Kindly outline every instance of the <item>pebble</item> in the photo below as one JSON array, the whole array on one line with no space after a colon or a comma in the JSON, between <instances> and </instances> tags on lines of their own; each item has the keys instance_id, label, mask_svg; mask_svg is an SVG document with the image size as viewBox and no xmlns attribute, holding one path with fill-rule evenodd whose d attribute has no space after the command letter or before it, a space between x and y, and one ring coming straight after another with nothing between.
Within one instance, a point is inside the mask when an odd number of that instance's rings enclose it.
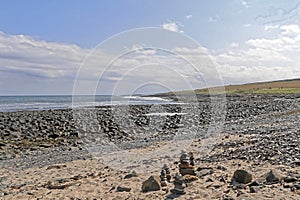
<instances>
[{"instance_id":1,"label":"pebble","mask_svg":"<svg viewBox=\"0 0 300 200\"><path fill-rule=\"evenodd\" d=\"M131 188L130 187L122 186L118 186L116 190L118 192L130 192L131 190Z\"/></svg>"},{"instance_id":2,"label":"pebble","mask_svg":"<svg viewBox=\"0 0 300 200\"><path fill-rule=\"evenodd\" d=\"M138 174L134 171L133 171L130 173L125 175L124 178L125 179L129 179L133 177L138 177Z\"/></svg>"}]
</instances>

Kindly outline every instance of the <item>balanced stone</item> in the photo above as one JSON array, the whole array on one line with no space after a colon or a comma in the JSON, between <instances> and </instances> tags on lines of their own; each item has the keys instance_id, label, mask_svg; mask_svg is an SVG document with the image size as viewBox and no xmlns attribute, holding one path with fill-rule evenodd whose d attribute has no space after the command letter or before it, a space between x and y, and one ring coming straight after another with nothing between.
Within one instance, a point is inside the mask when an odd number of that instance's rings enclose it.
<instances>
[{"instance_id":1,"label":"balanced stone","mask_svg":"<svg viewBox=\"0 0 300 200\"><path fill-rule=\"evenodd\" d=\"M190 165L195 166L194 157L193 153L191 151L190 153Z\"/></svg>"},{"instance_id":2,"label":"balanced stone","mask_svg":"<svg viewBox=\"0 0 300 200\"><path fill-rule=\"evenodd\" d=\"M188 154L184 151L182 151L182 153L180 157L180 163L188 163L189 161Z\"/></svg>"}]
</instances>

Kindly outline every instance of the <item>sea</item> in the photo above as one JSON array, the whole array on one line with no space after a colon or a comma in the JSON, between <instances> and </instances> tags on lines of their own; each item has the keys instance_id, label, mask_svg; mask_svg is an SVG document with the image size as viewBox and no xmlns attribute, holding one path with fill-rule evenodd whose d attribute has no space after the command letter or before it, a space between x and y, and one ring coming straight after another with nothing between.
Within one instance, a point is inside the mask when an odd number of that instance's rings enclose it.
<instances>
[{"instance_id":1,"label":"sea","mask_svg":"<svg viewBox=\"0 0 300 200\"><path fill-rule=\"evenodd\" d=\"M52 95L50 96L0 96L0 112L6 112L23 111L34 110L67 109L77 107L99 106L114 105L132 105L155 104L166 104L175 103L170 100L157 97L133 96L121 96L101 95L89 96L83 95L75 97L71 95L62 95L56 96Z\"/></svg>"}]
</instances>

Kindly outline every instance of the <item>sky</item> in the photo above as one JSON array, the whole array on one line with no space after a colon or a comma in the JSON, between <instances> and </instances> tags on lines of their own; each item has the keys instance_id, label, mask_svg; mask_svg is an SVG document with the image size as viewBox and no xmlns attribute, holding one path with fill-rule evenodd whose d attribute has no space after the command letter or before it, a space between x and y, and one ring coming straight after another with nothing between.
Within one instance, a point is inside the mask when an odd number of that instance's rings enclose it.
<instances>
[{"instance_id":1,"label":"sky","mask_svg":"<svg viewBox=\"0 0 300 200\"><path fill-rule=\"evenodd\" d=\"M169 0L161 1L129 0L125 1L115 0L111 1L81 0L29 0L25 1L9 0L2 0L0 4L0 95L25 95L84 94L96 93L103 94L152 93L163 91L167 91L206 87L223 84L233 84L284 79L300 78L300 70L300 1L292 0L287 1L277 0L240 0L212 1L196 0L187 1ZM200 67L193 71L192 64ZM152 30L145 27L153 27L158 29ZM148 32L134 31L144 29Z\"/></svg>"}]
</instances>

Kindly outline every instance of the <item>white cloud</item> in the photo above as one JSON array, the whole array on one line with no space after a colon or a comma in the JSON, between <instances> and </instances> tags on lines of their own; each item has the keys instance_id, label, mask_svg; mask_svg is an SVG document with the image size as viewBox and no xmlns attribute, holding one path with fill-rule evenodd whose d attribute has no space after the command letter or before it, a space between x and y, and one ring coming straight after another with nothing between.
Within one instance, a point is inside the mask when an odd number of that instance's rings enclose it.
<instances>
[{"instance_id":1,"label":"white cloud","mask_svg":"<svg viewBox=\"0 0 300 200\"><path fill-rule=\"evenodd\" d=\"M74 71L79 65L88 51L79 47L75 45L71 45L44 41L40 40L36 40L28 36L22 35L9 35L4 33L0 33L0 60L1 66L0 70L3 72L26 73L28 75L45 77L46 78L54 78L64 76L70 76L74 75Z\"/></svg>"},{"instance_id":2,"label":"white cloud","mask_svg":"<svg viewBox=\"0 0 300 200\"><path fill-rule=\"evenodd\" d=\"M221 72L227 80L227 82L233 81L236 82L249 82L270 80L294 78L300 78L300 57L298 56L300 53L300 29L299 25L285 25L277 28L282 31L276 37L271 39L265 38L259 38L251 39L245 42L246 48L235 48L232 46L224 52L217 55L215 55L216 60L220 67Z\"/></svg>"},{"instance_id":3,"label":"white cloud","mask_svg":"<svg viewBox=\"0 0 300 200\"><path fill-rule=\"evenodd\" d=\"M243 24L243 27L247 27L245 28L251 27L251 24L247 23L249 24Z\"/></svg>"},{"instance_id":4,"label":"white cloud","mask_svg":"<svg viewBox=\"0 0 300 200\"><path fill-rule=\"evenodd\" d=\"M278 29L279 27L279 25L266 25L264 28L265 31L271 31L275 29Z\"/></svg>"},{"instance_id":5,"label":"white cloud","mask_svg":"<svg viewBox=\"0 0 300 200\"><path fill-rule=\"evenodd\" d=\"M290 24L292 25L284 25L279 28L283 31L280 33L284 36L291 36L289 37L298 36L300 35L300 29L299 25L295 24Z\"/></svg>"},{"instance_id":6,"label":"white cloud","mask_svg":"<svg viewBox=\"0 0 300 200\"><path fill-rule=\"evenodd\" d=\"M183 31L179 29L183 26L177 23L172 21L169 21L165 23L162 25L162 29L163 28L170 31L177 32L183 32Z\"/></svg>"},{"instance_id":7,"label":"white cloud","mask_svg":"<svg viewBox=\"0 0 300 200\"><path fill-rule=\"evenodd\" d=\"M77 78L76 74L84 59L88 55L91 50L78 47L80 46L37 40L29 36L19 35L11 35L0 33L0 84L6 86L0 88L0 94L71 94L73 90L75 76L78 81L79 85L74 85L78 88L77 94L90 94L95 91L95 85L99 84L99 93L105 93L109 94L114 89L116 82L122 83L122 88L131 87L136 86L146 81L165 85L174 90L186 89L190 89L189 84L196 88L202 86L199 83L199 76L191 66L181 58L175 54L178 53L192 59L201 52L205 53L206 49L192 49L184 48L174 49L175 55L169 53L149 48L145 48L143 44L137 44L129 48L124 48L131 54L125 54L120 57L116 54L112 53L105 53L101 49L97 49L85 61ZM125 94L129 90L120 90ZM134 70L136 66L138 70Z\"/></svg>"},{"instance_id":8,"label":"white cloud","mask_svg":"<svg viewBox=\"0 0 300 200\"><path fill-rule=\"evenodd\" d=\"M192 17L192 15L186 15L186 19L191 19Z\"/></svg>"}]
</instances>

